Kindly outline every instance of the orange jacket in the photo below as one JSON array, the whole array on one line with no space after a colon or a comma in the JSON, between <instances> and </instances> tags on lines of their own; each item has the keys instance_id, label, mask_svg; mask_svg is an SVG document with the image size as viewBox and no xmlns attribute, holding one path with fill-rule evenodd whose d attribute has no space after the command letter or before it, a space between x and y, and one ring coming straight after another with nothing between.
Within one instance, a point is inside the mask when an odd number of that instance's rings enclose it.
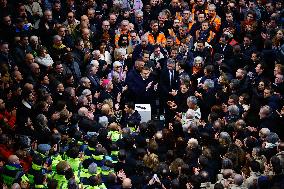
<instances>
[{"instance_id":1,"label":"orange jacket","mask_svg":"<svg viewBox=\"0 0 284 189\"><path fill-rule=\"evenodd\" d=\"M178 45L180 45L180 42L177 38L175 33L173 29L168 29L169 35L170 36L174 38L174 43Z\"/></svg>"},{"instance_id":2,"label":"orange jacket","mask_svg":"<svg viewBox=\"0 0 284 189\"><path fill-rule=\"evenodd\" d=\"M164 47L166 43L166 38L164 34L165 33L159 33L156 39L155 39L153 34L149 32L147 32L148 40L149 44L155 45L153 44L158 44Z\"/></svg>"},{"instance_id":3,"label":"orange jacket","mask_svg":"<svg viewBox=\"0 0 284 189\"><path fill-rule=\"evenodd\" d=\"M173 37L174 38L174 42L176 45L180 45L182 43L180 42L186 43L190 43L190 42L192 38L192 36L191 35L187 35L185 38L179 39L174 32L173 29L168 29L169 33L169 35Z\"/></svg>"},{"instance_id":4,"label":"orange jacket","mask_svg":"<svg viewBox=\"0 0 284 189\"><path fill-rule=\"evenodd\" d=\"M210 25L211 25L213 30L216 32L218 32L220 30L221 22L221 18L217 15L215 15L210 21Z\"/></svg>"},{"instance_id":5,"label":"orange jacket","mask_svg":"<svg viewBox=\"0 0 284 189\"><path fill-rule=\"evenodd\" d=\"M116 33L115 36L115 45L117 49L119 47L118 44L119 39L121 34L127 34L128 36L128 41L131 39L130 34L131 33L127 31L127 32L120 31Z\"/></svg>"}]
</instances>

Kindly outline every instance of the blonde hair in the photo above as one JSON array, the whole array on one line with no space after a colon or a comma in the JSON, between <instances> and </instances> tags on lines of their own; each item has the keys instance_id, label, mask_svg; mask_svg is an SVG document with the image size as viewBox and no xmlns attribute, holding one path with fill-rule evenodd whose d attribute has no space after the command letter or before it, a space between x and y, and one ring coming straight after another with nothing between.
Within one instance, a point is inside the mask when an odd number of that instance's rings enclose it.
<instances>
[{"instance_id":1,"label":"blonde hair","mask_svg":"<svg viewBox=\"0 0 284 189\"><path fill-rule=\"evenodd\" d=\"M117 123L113 122L114 123L111 123L108 127L109 130L114 131L121 131L120 127Z\"/></svg>"},{"instance_id":2,"label":"blonde hair","mask_svg":"<svg viewBox=\"0 0 284 189\"><path fill-rule=\"evenodd\" d=\"M192 149L193 148L199 147L198 146L198 140L194 138L190 138L188 141L188 147Z\"/></svg>"},{"instance_id":3,"label":"blonde hair","mask_svg":"<svg viewBox=\"0 0 284 189\"><path fill-rule=\"evenodd\" d=\"M143 157L143 161L146 167L147 167L154 170L155 171L159 164L160 163L157 155L153 153L149 154L147 154Z\"/></svg>"}]
</instances>

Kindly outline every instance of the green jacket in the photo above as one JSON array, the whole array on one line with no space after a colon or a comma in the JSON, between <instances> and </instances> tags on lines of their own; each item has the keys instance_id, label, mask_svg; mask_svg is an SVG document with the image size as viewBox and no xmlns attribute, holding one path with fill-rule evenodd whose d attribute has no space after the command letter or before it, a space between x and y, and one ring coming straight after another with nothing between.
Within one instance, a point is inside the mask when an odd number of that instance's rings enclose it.
<instances>
[{"instance_id":1,"label":"green jacket","mask_svg":"<svg viewBox=\"0 0 284 189\"><path fill-rule=\"evenodd\" d=\"M29 178L29 182L32 186L34 183L34 176L38 174L43 174L43 170L42 172L43 167L39 165L37 165L33 163L32 162L32 167L30 169L27 174L28 180Z\"/></svg>"},{"instance_id":2,"label":"green jacket","mask_svg":"<svg viewBox=\"0 0 284 189\"><path fill-rule=\"evenodd\" d=\"M107 189L107 188L103 182L101 185L97 186L84 185L83 188L86 189Z\"/></svg>"},{"instance_id":3,"label":"green jacket","mask_svg":"<svg viewBox=\"0 0 284 189\"><path fill-rule=\"evenodd\" d=\"M38 189L47 189L49 188L45 185L35 185L35 187L33 188Z\"/></svg>"},{"instance_id":4,"label":"green jacket","mask_svg":"<svg viewBox=\"0 0 284 189\"><path fill-rule=\"evenodd\" d=\"M61 155L58 154L58 155L51 156L52 162L52 171L56 171L56 166L61 160L62 162L62 158Z\"/></svg>"},{"instance_id":5,"label":"green jacket","mask_svg":"<svg viewBox=\"0 0 284 189\"><path fill-rule=\"evenodd\" d=\"M56 173L52 175L52 179L56 180L58 183L57 189L67 189L68 183L68 181L65 177L65 175L60 175Z\"/></svg>"},{"instance_id":6,"label":"green jacket","mask_svg":"<svg viewBox=\"0 0 284 189\"><path fill-rule=\"evenodd\" d=\"M22 167L19 165L10 164L6 164L3 169L3 171L1 175L1 179L2 178L4 183L9 187L15 182L17 182L24 174Z\"/></svg>"},{"instance_id":7,"label":"green jacket","mask_svg":"<svg viewBox=\"0 0 284 189\"><path fill-rule=\"evenodd\" d=\"M112 142L117 142L120 138L121 140L122 136L120 132L118 131L109 131L108 134L108 136L112 136L111 137Z\"/></svg>"},{"instance_id":8,"label":"green jacket","mask_svg":"<svg viewBox=\"0 0 284 189\"><path fill-rule=\"evenodd\" d=\"M73 170L74 171L78 171L79 170L81 166L81 162L80 158L71 158L67 157L66 161L67 161Z\"/></svg>"}]
</instances>

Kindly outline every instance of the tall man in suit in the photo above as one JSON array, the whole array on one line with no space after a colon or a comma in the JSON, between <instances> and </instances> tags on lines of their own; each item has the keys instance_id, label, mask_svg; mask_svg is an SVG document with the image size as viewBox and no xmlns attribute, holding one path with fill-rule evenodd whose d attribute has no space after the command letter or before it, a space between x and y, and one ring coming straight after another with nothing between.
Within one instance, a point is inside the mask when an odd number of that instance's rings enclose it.
<instances>
[{"instance_id":1,"label":"tall man in suit","mask_svg":"<svg viewBox=\"0 0 284 189\"><path fill-rule=\"evenodd\" d=\"M173 91L171 90L177 90L178 88L178 74L175 70L175 62L173 59L169 58L167 61L167 66L161 71L160 78L159 86L160 98L160 115L163 115L164 113L166 123L170 121L169 118L169 108L167 105L167 101L171 100L170 99L170 95L169 93Z\"/></svg>"},{"instance_id":2,"label":"tall man in suit","mask_svg":"<svg viewBox=\"0 0 284 189\"><path fill-rule=\"evenodd\" d=\"M100 89L100 78L97 73L99 68L99 63L97 62L99 61L93 60L90 65L87 66L87 76L91 83L91 91L94 92L99 91Z\"/></svg>"}]
</instances>

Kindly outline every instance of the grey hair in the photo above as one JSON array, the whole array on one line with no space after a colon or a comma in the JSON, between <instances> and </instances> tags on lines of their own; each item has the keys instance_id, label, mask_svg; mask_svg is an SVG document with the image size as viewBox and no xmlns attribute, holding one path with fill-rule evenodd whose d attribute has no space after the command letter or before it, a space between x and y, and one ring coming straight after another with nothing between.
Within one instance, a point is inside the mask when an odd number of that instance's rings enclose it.
<instances>
[{"instance_id":1,"label":"grey hair","mask_svg":"<svg viewBox=\"0 0 284 189\"><path fill-rule=\"evenodd\" d=\"M139 10L135 11L135 16L141 15L142 17L144 15L143 11Z\"/></svg>"},{"instance_id":2,"label":"grey hair","mask_svg":"<svg viewBox=\"0 0 284 189\"><path fill-rule=\"evenodd\" d=\"M84 99L87 97L83 95L82 95L78 97L78 104L82 104Z\"/></svg>"},{"instance_id":3,"label":"grey hair","mask_svg":"<svg viewBox=\"0 0 284 189\"><path fill-rule=\"evenodd\" d=\"M234 115L239 115L239 109L237 105L230 105L228 108L228 110L229 114Z\"/></svg>"},{"instance_id":4,"label":"grey hair","mask_svg":"<svg viewBox=\"0 0 284 189\"><path fill-rule=\"evenodd\" d=\"M260 147L254 147L253 150L256 154L257 156L260 155L261 149Z\"/></svg>"},{"instance_id":5,"label":"grey hair","mask_svg":"<svg viewBox=\"0 0 284 189\"><path fill-rule=\"evenodd\" d=\"M187 74L181 74L179 77L181 81L185 82L183 83L190 82L190 76Z\"/></svg>"},{"instance_id":6,"label":"grey hair","mask_svg":"<svg viewBox=\"0 0 284 189\"><path fill-rule=\"evenodd\" d=\"M124 49L123 48L120 48L116 49L117 56L121 55L125 55L126 53Z\"/></svg>"},{"instance_id":7,"label":"grey hair","mask_svg":"<svg viewBox=\"0 0 284 189\"><path fill-rule=\"evenodd\" d=\"M186 113L186 117L187 119L191 119L195 117L195 111L191 109L188 109Z\"/></svg>"},{"instance_id":8,"label":"grey hair","mask_svg":"<svg viewBox=\"0 0 284 189\"><path fill-rule=\"evenodd\" d=\"M81 107L78 111L78 115L81 116L85 116L88 111L89 110L85 107Z\"/></svg>"},{"instance_id":9,"label":"grey hair","mask_svg":"<svg viewBox=\"0 0 284 189\"><path fill-rule=\"evenodd\" d=\"M258 132L265 137L266 137L270 134L270 130L267 128L263 128Z\"/></svg>"},{"instance_id":10,"label":"grey hair","mask_svg":"<svg viewBox=\"0 0 284 189\"><path fill-rule=\"evenodd\" d=\"M163 16L167 16L166 12L165 11L162 11L159 13L159 17Z\"/></svg>"},{"instance_id":11,"label":"grey hair","mask_svg":"<svg viewBox=\"0 0 284 189\"><path fill-rule=\"evenodd\" d=\"M210 79L207 79L204 81L204 85L208 88L214 88L214 81Z\"/></svg>"},{"instance_id":12,"label":"grey hair","mask_svg":"<svg viewBox=\"0 0 284 189\"><path fill-rule=\"evenodd\" d=\"M144 36L141 36L141 41L147 41L148 43L148 37L146 35L142 35Z\"/></svg>"},{"instance_id":13,"label":"grey hair","mask_svg":"<svg viewBox=\"0 0 284 189\"><path fill-rule=\"evenodd\" d=\"M99 63L98 60L92 60L90 63L90 65L97 67L99 67ZM92 68L92 67L91 66L91 68Z\"/></svg>"},{"instance_id":14,"label":"grey hair","mask_svg":"<svg viewBox=\"0 0 284 189\"><path fill-rule=\"evenodd\" d=\"M34 41L34 40L38 41L39 38L37 38L39 37L34 35L30 37L30 41Z\"/></svg>"},{"instance_id":15,"label":"grey hair","mask_svg":"<svg viewBox=\"0 0 284 189\"><path fill-rule=\"evenodd\" d=\"M241 125L241 128L245 128L246 126L246 122L242 119L240 119L236 121L236 125L237 123L240 127Z\"/></svg>"},{"instance_id":16,"label":"grey hair","mask_svg":"<svg viewBox=\"0 0 284 189\"><path fill-rule=\"evenodd\" d=\"M130 22L127 20L122 20L121 22L121 26L124 22L125 23L129 24Z\"/></svg>"},{"instance_id":17,"label":"grey hair","mask_svg":"<svg viewBox=\"0 0 284 189\"><path fill-rule=\"evenodd\" d=\"M208 9L211 8L215 10L216 10L216 6L213 4L209 4L208 7Z\"/></svg>"},{"instance_id":18,"label":"grey hair","mask_svg":"<svg viewBox=\"0 0 284 189\"><path fill-rule=\"evenodd\" d=\"M234 177L234 182L237 186L241 186L244 180L242 175L238 174L237 173Z\"/></svg>"},{"instance_id":19,"label":"grey hair","mask_svg":"<svg viewBox=\"0 0 284 189\"><path fill-rule=\"evenodd\" d=\"M175 64L175 63L174 59L170 58L167 60L167 65L171 64Z\"/></svg>"},{"instance_id":20,"label":"grey hair","mask_svg":"<svg viewBox=\"0 0 284 189\"><path fill-rule=\"evenodd\" d=\"M54 42L56 40L61 40L63 38L61 36L57 35L56 34L53 38Z\"/></svg>"},{"instance_id":21,"label":"grey hair","mask_svg":"<svg viewBox=\"0 0 284 189\"><path fill-rule=\"evenodd\" d=\"M67 87L66 89L65 87L65 92L69 95L71 95L71 92L75 89L72 87Z\"/></svg>"},{"instance_id":22,"label":"grey hair","mask_svg":"<svg viewBox=\"0 0 284 189\"><path fill-rule=\"evenodd\" d=\"M98 120L99 124L100 124L104 127L107 127L109 122L108 123L108 118L105 116L101 116L103 117L99 117L99 122Z\"/></svg>"},{"instance_id":23,"label":"grey hair","mask_svg":"<svg viewBox=\"0 0 284 189\"><path fill-rule=\"evenodd\" d=\"M203 58L200 56L198 56L194 58L193 66L194 64L195 66L196 61L201 61L203 65Z\"/></svg>"},{"instance_id":24,"label":"grey hair","mask_svg":"<svg viewBox=\"0 0 284 189\"><path fill-rule=\"evenodd\" d=\"M192 102L193 104L197 104L197 98L195 96L191 96L187 98L187 103Z\"/></svg>"},{"instance_id":25,"label":"grey hair","mask_svg":"<svg viewBox=\"0 0 284 189\"><path fill-rule=\"evenodd\" d=\"M88 80L90 80L86 77L82 77L80 80L81 85L82 84Z\"/></svg>"},{"instance_id":26,"label":"grey hair","mask_svg":"<svg viewBox=\"0 0 284 189\"><path fill-rule=\"evenodd\" d=\"M225 140L227 144L228 143L231 143L231 136L226 132L221 132L219 136L219 138Z\"/></svg>"},{"instance_id":27,"label":"grey hair","mask_svg":"<svg viewBox=\"0 0 284 189\"><path fill-rule=\"evenodd\" d=\"M44 128L48 128L47 124L48 120L47 120L45 115L43 114L39 114L36 118L36 122L38 126L42 129Z\"/></svg>"},{"instance_id":28,"label":"grey hair","mask_svg":"<svg viewBox=\"0 0 284 189\"><path fill-rule=\"evenodd\" d=\"M192 148L194 148L198 147L198 140L194 138L190 138L188 141L188 146Z\"/></svg>"}]
</instances>

